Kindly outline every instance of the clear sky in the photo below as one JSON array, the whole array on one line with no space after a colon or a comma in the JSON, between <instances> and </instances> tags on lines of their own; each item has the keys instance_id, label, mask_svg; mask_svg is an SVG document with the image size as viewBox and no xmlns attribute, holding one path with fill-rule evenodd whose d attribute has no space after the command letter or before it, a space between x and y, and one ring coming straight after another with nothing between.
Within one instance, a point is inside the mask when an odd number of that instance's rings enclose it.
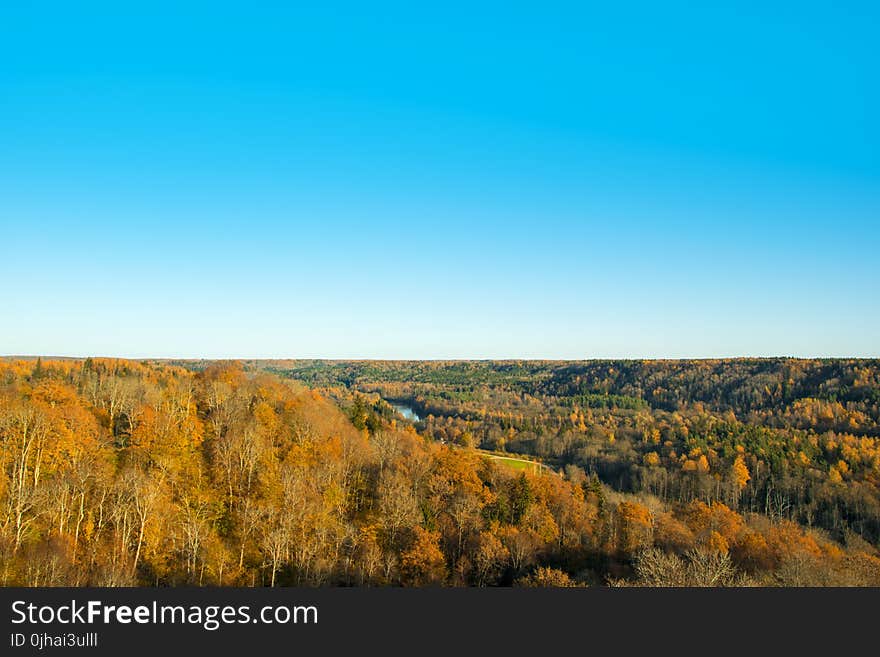
<instances>
[{"instance_id":1,"label":"clear sky","mask_svg":"<svg viewBox=\"0 0 880 657\"><path fill-rule=\"evenodd\" d=\"M880 355L880 5L876 2L452 2L432 3L152 2L3 2L0 28L0 354L101 355L143 357L569 358L758 355Z\"/></svg>"}]
</instances>

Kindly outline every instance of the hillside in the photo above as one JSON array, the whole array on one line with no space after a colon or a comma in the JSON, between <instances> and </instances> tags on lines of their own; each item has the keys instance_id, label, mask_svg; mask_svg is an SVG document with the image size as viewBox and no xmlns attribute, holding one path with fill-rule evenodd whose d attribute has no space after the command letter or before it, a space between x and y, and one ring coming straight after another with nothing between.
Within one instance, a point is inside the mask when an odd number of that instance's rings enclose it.
<instances>
[{"instance_id":1,"label":"hillside","mask_svg":"<svg viewBox=\"0 0 880 657\"><path fill-rule=\"evenodd\" d=\"M3 585L453 585L879 585L878 552L878 363L874 361L807 361L775 360L619 362L372 362L287 361L224 363L6 359L0 363L0 578ZM550 467L520 469L482 452L523 454ZM387 401L405 401L419 411L420 422L406 422Z\"/></svg>"}]
</instances>

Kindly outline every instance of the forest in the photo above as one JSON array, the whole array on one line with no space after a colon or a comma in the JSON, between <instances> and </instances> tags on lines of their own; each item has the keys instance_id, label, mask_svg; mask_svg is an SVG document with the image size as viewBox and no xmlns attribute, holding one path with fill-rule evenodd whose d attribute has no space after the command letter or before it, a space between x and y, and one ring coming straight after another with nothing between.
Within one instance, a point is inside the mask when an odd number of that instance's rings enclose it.
<instances>
[{"instance_id":1,"label":"forest","mask_svg":"<svg viewBox=\"0 0 880 657\"><path fill-rule=\"evenodd\" d=\"M156 361L0 358L0 584L9 586L879 586L880 579L880 361L768 359L673 361ZM413 407L420 419L410 422L394 410L395 403Z\"/></svg>"}]
</instances>

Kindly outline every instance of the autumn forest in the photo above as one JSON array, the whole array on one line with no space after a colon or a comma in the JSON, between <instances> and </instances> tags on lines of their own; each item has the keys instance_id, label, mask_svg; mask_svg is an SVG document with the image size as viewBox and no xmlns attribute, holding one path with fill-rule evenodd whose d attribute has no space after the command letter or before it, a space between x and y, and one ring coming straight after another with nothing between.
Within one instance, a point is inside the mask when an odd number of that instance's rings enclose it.
<instances>
[{"instance_id":1,"label":"autumn forest","mask_svg":"<svg viewBox=\"0 0 880 657\"><path fill-rule=\"evenodd\" d=\"M0 585L36 586L879 586L880 577L880 360L743 359L676 361L140 361L105 359L0 358Z\"/></svg>"}]
</instances>

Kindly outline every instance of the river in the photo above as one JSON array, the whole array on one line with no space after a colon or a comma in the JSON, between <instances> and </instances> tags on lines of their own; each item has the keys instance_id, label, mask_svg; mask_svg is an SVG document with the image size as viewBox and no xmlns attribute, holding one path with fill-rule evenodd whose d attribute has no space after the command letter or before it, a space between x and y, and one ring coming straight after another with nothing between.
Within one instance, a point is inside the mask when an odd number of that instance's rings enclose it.
<instances>
[{"instance_id":1,"label":"river","mask_svg":"<svg viewBox=\"0 0 880 657\"><path fill-rule=\"evenodd\" d=\"M417 413L409 406L393 403L392 402L392 407L402 416L407 420L413 422L419 422L421 419Z\"/></svg>"}]
</instances>

